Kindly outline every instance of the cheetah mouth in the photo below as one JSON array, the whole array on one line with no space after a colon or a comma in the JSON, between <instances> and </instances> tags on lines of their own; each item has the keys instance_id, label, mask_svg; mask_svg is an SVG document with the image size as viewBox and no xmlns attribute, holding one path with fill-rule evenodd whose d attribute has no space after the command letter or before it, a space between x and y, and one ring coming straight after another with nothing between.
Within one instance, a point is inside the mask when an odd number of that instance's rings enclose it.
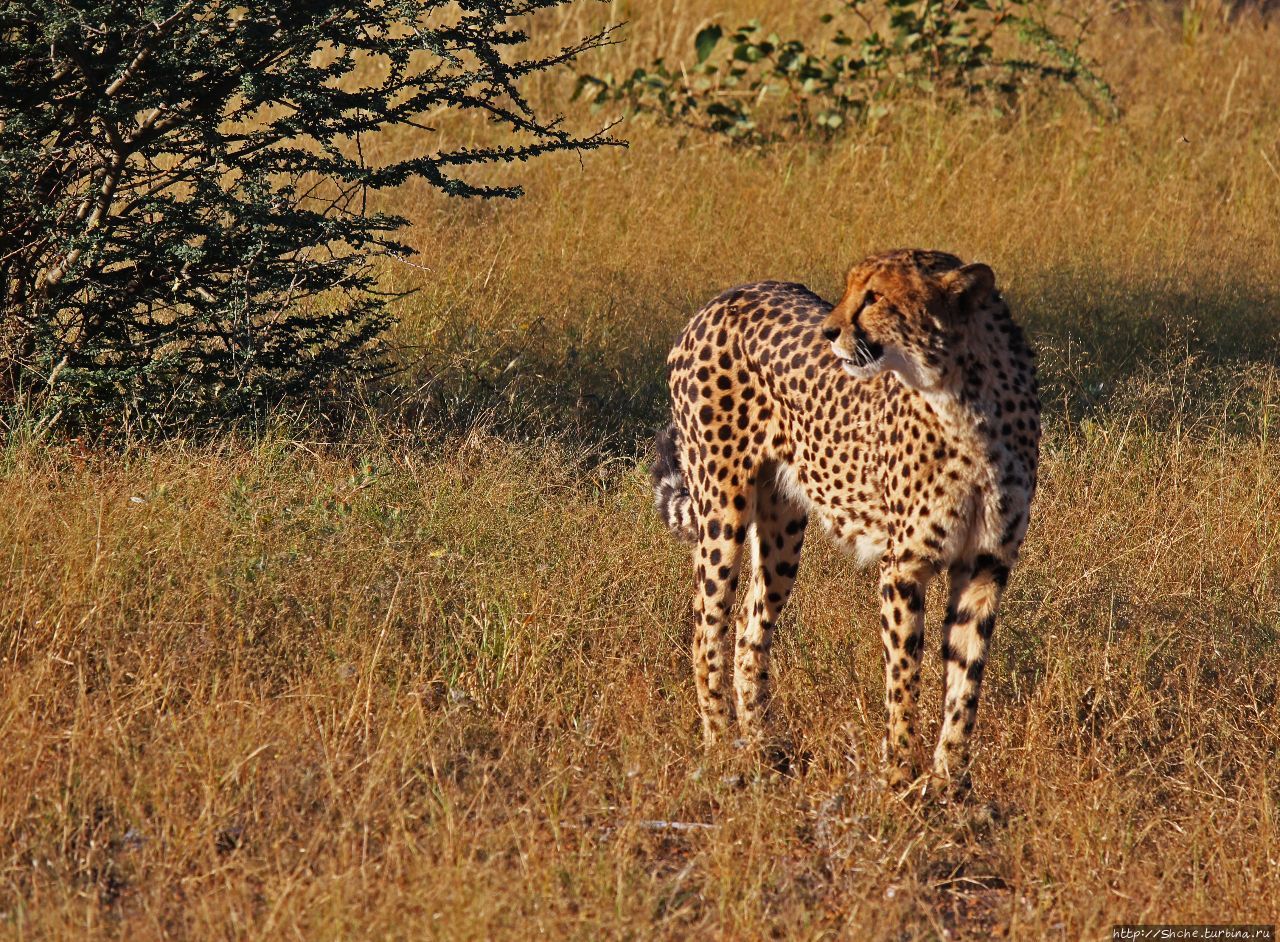
<instances>
[{"instance_id":1,"label":"cheetah mouth","mask_svg":"<svg viewBox=\"0 0 1280 942\"><path fill-rule=\"evenodd\" d=\"M835 351L836 356L845 371L856 378L865 379L880 371L883 366L885 352L882 344L860 339L856 343L852 355L848 355L838 350Z\"/></svg>"}]
</instances>

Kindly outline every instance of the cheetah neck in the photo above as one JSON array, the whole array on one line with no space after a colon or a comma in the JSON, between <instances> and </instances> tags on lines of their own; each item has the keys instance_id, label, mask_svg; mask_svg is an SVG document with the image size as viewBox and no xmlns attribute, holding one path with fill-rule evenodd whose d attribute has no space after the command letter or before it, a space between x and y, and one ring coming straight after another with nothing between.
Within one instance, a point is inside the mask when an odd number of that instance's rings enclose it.
<instances>
[{"instance_id":1,"label":"cheetah neck","mask_svg":"<svg viewBox=\"0 0 1280 942\"><path fill-rule=\"evenodd\" d=\"M983 409L980 402L971 400L963 395L950 391L931 391L921 393L939 420L945 435L953 447L980 463L984 463L987 455L986 438L990 423L988 410Z\"/></svg>"},{"instance_id":2,"label":"cheetah neck","mask_svg":"<svg viewBox=\"0 0 1280 942\"><path fill-rule=\"evenodd\" d=\"M1000 384L1008 385L1013 352L1000 343L992 351L991 338L1003 337L992 310L978 312L972 331L957 348L945 382L936 390L923 392L924 397L937 416L954 446L966 452L980 464L988 463L992 432L999 414Z\"/></svg>"}]
</instances>

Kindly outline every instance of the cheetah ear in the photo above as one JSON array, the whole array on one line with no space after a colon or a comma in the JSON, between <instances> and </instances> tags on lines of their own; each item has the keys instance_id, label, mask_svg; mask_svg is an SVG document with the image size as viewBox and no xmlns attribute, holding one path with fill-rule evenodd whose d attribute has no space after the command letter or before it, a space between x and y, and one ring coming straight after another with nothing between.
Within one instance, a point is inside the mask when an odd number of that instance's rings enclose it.
<instances>
[{"instance_id":1,"label":"cheetah ear","mask_svg":"<svg viewBox=\"0 0 1280 942\"><path fill-rule=\"evenodd\" d=\"M953 310L962 318L966 318L977 308L986 302L995 292L995 275L990 267L981 263L974 263L943 273L940 279L944 290L952 302Z\"/></svg>"}]
</instances>

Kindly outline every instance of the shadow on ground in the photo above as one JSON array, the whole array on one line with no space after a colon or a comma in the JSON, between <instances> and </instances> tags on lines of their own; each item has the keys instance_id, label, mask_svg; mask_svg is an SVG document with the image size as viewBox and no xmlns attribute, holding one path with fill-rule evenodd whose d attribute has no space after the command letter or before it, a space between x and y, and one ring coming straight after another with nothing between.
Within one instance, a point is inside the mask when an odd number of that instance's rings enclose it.
<instances>
[{"instance_id":1,"label":"shadow on ground","mask_svg":"<svg viewBox=\"0 0 1280 942\"><path fill-rule=\"evenodd\" d=\"M1169 279L1140 282L1110 279L1090 269L1052 270L1009 298L1038 353L1045 416L1069 422L1139 407L1149 427L1185 420L1188 408L1232 422L1249 415L1249 388L1239 378L1259 367L1274 367L1280 347L1280 293L1259 287L1227 284L1187 291ZM395 428L432 442L481 431L515 441L555 439L599 458L638 457L646 452L654 430L666 421L668 405L664 357L683 324L683 314L675 312L654 316L615 317L607 332L538 322L500 337L465 324L450 332L447 345L421 354L376 391L374 409Z\"/></svg>"},{"instance_id":2,"label":"shadow on ground","mask_svg":"<svg viewBox=\"0 0 1280 942\"><path fill-rule=\"evenodd\" d=\"M1061 269L1034 280L1024 295L1010 298L1038 353L1043 403L1047 417L1072 423L1132 407L1134 394L1139 388L1162 387L1166 390L1164 414L1148 411L1156 404L1143 401L1144 418L1159 426L1187 407L1221 412L1221 405L1241 394L1241 377L1280 363L1280 293L1264 286L1231 282L1189 289L1172 278L1140 281L1107 277L1092 269Z\"/></svg>"}]
</instances>

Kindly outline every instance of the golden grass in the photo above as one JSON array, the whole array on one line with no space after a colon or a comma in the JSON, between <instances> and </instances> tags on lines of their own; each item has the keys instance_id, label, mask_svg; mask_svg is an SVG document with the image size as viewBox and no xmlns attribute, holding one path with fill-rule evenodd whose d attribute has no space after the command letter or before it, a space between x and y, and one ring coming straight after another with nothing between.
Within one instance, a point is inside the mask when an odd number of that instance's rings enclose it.
<instances>
[{"instance_id":1,"label":"golden grass","mask_svg":"<svg viewBox=\"0 0 1280 942\"><path fill-rule=\"evenodd\" d=\"M0 544L7 552L0 605L0 936L16 938L689 938L1106 938L1113 922L1275 922L1280 906L1280 715L1275 667L1280 600L1277 297L1280 280L1280 65L1274 24L1213 19L1187 44L1180 21L1133 13L1103 17L1094 49L1128 109L1123 122L1098 128L1069 101L1003 121L930 110L831 145L746 152L635 121L629 149L499 171L529 188L515 204L461 204L411 186L396 197L424 267L389 267L388 280L417 292L399 305L406 370L340 438L285 417L271 433L85 455L72 446L11 443L0 466ZM910 808L876 784L881 684L871 576L814 540L778 640L778 703L808 768L781 781L698 749L689 669L686 558L651 514L641 451L666 409L661 362L679 326L701 302L732 282L783 276L832 294L853 257L895 244L932 245L990 261L1041 354L1047 412L1042 494L998 630L980 718L976 802L961 811ZM634 43L602 54L618 68L679 47L715 7L692 3L598 11L633 18ZM936 712L940 667L926 660L926 713Z\"/></svg>"}]
</instances>

